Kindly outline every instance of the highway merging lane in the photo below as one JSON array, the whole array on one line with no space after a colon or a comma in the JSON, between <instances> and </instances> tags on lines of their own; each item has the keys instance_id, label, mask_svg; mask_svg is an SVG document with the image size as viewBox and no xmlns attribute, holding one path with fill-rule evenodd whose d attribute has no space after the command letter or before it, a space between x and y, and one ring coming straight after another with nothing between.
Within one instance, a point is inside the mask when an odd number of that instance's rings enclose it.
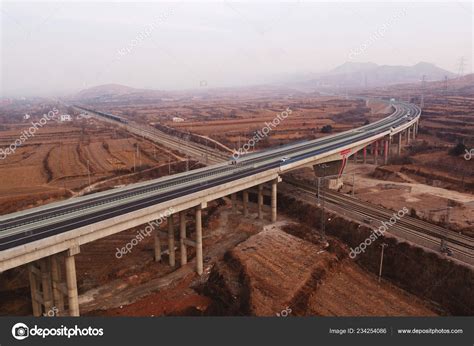
<instances>
[{"instance_id":1,"label":"highway merging lane","mask_svg":"<svg viewBox=\"0 0 474 346\"><path fill-rule=\"evenodd\" d=\"M230 157L228 162L211 166L158 179L149 182L130 185L126 187L76 198L6 215L0 217L0 251L71 230L120 215L183 196L272 169L279 168L284 171L284 166L319 154L323 154L339 148L344 148L353 143L389 132L419 116L421 112L417 106L404 103L394 103L394 112L389 116L377 122L352 130L315 140L302 142L267 150L244 156L233 165ZM287 159L282 163L282 157Z\"/></svg>"}]
</instances>

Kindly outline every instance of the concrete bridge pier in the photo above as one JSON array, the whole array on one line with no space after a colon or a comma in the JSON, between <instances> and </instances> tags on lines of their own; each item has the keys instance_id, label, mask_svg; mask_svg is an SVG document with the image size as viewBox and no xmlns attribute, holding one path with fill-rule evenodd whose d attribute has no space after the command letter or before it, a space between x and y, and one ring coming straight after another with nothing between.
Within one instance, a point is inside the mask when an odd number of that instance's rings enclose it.
<instances>
[{"instance_id":1,"label":"concrete bridge pier","mask_svg":"<svg viewBox=\"0 0 474 346\"><path fill-rule=\"evenodd\" d=\"M68 296L69 316L79 316L79 308L78 299L77 284L75 262L75 255L80 253L80 247L68 249L65 259L66 280Z\"/></svg>"},{"instance_id":2,"label":"concrete bridge pier","mask_svg":"<svg viewBox=\"0 0 474 346\"><path fill-rule=\"evenodd\" d=\"M243 193L243 216L248 216L248 211L249 195L247 190L244 190Z\"/></svg>"},{"instance_id":3,"label":"concrete bridge pier","mask_svg":"<svg viewBox=\"0 0 474 346\"><path fill-rule=\"evenodd\" d=\"M154 252L155 262L160 262L161 260L162 253L161 252L160 229L159 231L158 227L155 231L154 240Z\"/></svg>"},{"instance_id":4,"label":"concrete bridge pier","mask_svg":"<svg viewBox=\"0 0 474 346\"><path fill-rule=\"evenodd\" d=\"M363 150L363 163L366 164L367 162L367 147L364 147Z\"/></svg>"},{"instance_id":5,"label":"concrete bridge pier","mask_svg":"<svg viewBox=\"0 0 474 346\"><path fill-rule=\"evenodd\" d=\"M181 266L183 266L188 263L187 262L187 258L186 237L186 215L185 211L180 211L179 214L179 219L180 239L180 262Z\"/></svg>"},{"instance_id":6,"label":"concrete bridge pier","mask_svg":"<svg viewBox=\"0 0 474 346\"><path fill-rule=\"evenodd\" d=\"M261 184L259 185L258 186L258 219L262 220L263 218L263 185Z\"/></svg>"},{"instance_id":7,"label":"concrete bridge pier","mask_svg":"<svg viewBox=\"0 0 474 346\"><path fill-rule=\"evenodd\" d=\"M200 276L203 272L203 258L202 235L202 207L198 205L195 209L195 217L196 239L195 243L196 249L196 271Z\"/></svg>"},{"instance_id":8,"label":"concrete bridge pier","mask_svg":"<svg viewBox=\"0 0 474 346\"><path fill-rule=\"evenodd\" d=\"M406 131L406 143L408 146L410 139L410 127L408 127Z\"/></svg>"},{"instance_id":9,"label":"concrete bridge pier","mask_svg":"<svg viewBox=\"0 0 474 346\"><path fill-rule=\"evenodd\" d=\"M397 155L400 156L401 154L402 137L402 132L399 132L398 135L397 151Z\"/></svg>"},{"instance_id":10,"label":"concrete bridge pier","mask_svg":"<svg viewBox=\"0 0 474 346\"><path fill-rule=\"evenodd\" d=\"M377 141L375 141L374 158L374 164L376 165L378 164L378 160L379 146L379 142Z\"/></svg>"},{"instance_id":11,"label":"concrete bridge pier","mask_svg":"<svg viewBox=\"0 0 474 346\"><path fill-rule=\"evenodd\" d=\"M51 268L52 280L53 298L54 304L57 308L56 316L63 315L64 311L64 305L63 286L61 270L59 258L59 255L52 255L51 258Z\"/></svg>"},{"instance_id":12,"label":"concrete bridge pier","mask_svg":"<svg viewBox=\"0 0 474 346\"><path fill-rule=\"evenodd\" d=\"M40 272L33 262L28 265L28 271L31 294L33 316L38 317L42 315L41 293L40 289L41 285L38 281L38 277Z\"/></svg>"},{"instance_id":13,"label":"concrete bridge pier","mask_svg":"<svg viewBox=\"0 0 474 346\"><path fill-rule=\"evenodd\" d=\"M168 228L168 243L169 261L169 265L172 267L176 266L175 265L175 249L174 230L174 226L173 215L171 215L167 218Z\"/></svg>"},{"instance_id":14,"label":"concrete bridge pier","mask_svg":"<svg viewBox=\"0 0 474 346\"><path fill-rule=\"evenodd\" d=\"M51 317L56 316L79 316L79 310L75 261L75 255L80 252L79 247L69 249L65 254L55 254L38 260L28 264L28 271L31 294L33 315L36 317L43 316ZM64 257L64 262L66 282L62 280L61 262ZM68 314L66 313L64 296L68 297Z\"/></svg>"},{"instance_id":15,"label":"concrete bridge pier","mask_svg":"<svg viewBox=\"0 0 474 346\"><path fill-rule=\"evenodd\" d=\"M231 195L231 200L232 212L235 212L236 210L236 195L237 194L233 193Z\"/></svg>"},{"instance_id":16,"label":"concrete bridge pier","mask_svg":"<svg viewBox=\"0 0 474 346\"><path fill-rule=\"evenodd\" d=\"M53 307L52 285L51 264L50 257L46 257L39 260L40 264L41 276L41 282L43 297L43 304L46 312L51 311Z\"/></svg>"},{"instance_id":17,"label":"concrete bridge pier","mask_svg":"<svg viewBox=\"0 0 474 346\"><path fill-rule=\"evenodd\" d=\"M321 164L313 165L313 169L316 177L318 177L318 181L327 188L336 190L343 186L342 178L338 175L342 174L344 169L345 169L344 165L345 165L343 160L336 160L334 161L326 162ZM332 178L322 179L329 176Z\"/></svg>"},{"instance_id":18,"label":"concrete bridge pier","mask_svg":"<svg viewBox=\"0 0 474 346\"><path fill-rule=\"evenodd\" d=\"M276 222L277 218L277 187L278 179L276 179L272 181L271 186L271 223Z\"/></svg>"},{"instance_id":19,"label":"concrete bridge pier","mask_svg":"<svg viewBox=\"0 0 474 346\"><path fill-rule=\"evenodd\" d=\"M388 164L389 148L389 140L387 139L383 141L384 145L384 164L386 165Z\"/></svg>"}]
</instances>

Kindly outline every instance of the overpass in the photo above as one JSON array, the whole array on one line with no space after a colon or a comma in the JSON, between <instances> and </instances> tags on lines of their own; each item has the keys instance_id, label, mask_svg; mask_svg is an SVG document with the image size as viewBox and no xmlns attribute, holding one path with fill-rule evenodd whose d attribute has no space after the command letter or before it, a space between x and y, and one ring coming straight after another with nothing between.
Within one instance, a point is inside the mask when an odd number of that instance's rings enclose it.
<instances>
[{"instance_id":1,"label":"overpass","mask_svg":"<svg viewBox=\"0 0 474 346\"><path fill-rule=\"evenodd\" d=\"M167 243L169 264L175 267L175 229L173 219L178 215L180 264L184 265L188 262L187 247L195 247L196 270L199 275L203 272L202 211L209 202L230 195L234 211L237 192L243 191L243 213L247 216L248 204L248 189L258 186L258 216L263 219L263 184L271 183L271 222L277 221L277 184L280 180L280 174L304 167L312 167L317 175L331 175L335 172L341 174L349 157L362 151L364 160L370 152L376 162L379 155L387 162L391 144L396 140L399 153L402 143L402 134L405 133L407 142L417 134L421 110L412 104L393 103L393 113L384 119L362 127L315 140L302 142L243 156L235 162L231 160L199 169L107 191L76 198L6 215L0 217L0 272L23 265L28 264L34 316L38 316L55 306L61 311L68 305L69 315L78 316L79 310L74 256L79 253L81 245L163 218L167 219L168 231L164 232L158 229L153 230L155 260L160 261L162 257L162 241ZM195 229L193 240L187 236L187 212L191 209L194 217ZM63 281L62 262L67 282Z\"/></svg>"}]
</instances>

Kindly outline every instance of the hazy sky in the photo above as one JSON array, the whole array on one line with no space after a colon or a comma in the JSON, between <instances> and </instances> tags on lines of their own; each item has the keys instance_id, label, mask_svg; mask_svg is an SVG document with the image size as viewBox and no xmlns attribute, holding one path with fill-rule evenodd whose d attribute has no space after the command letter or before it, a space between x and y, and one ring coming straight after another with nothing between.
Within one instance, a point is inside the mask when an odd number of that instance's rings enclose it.
<instances>
[{"instance_id":1,"label":"hazy sky","mask_svg":"<svg viewBox=\"0 0 474 346\"><path fill-rule=\"evenodd\" d=\"M118 83L140 88L171 89L251 85L268 82L285 75L327 71L347 61L365 62L370 61L380 64L412 65L420 61L432 62L443 68L457 73L460 56L465 56L464 72L471 72L472 52L472 25L473 11L471 3L452 2L424 3L397 2L385 3L363 2L338 2L238 3L225 1L201 3L53 2L1 2L1 96L62 95L88 87L108 83Z\"/></svg>"}]
</instances>

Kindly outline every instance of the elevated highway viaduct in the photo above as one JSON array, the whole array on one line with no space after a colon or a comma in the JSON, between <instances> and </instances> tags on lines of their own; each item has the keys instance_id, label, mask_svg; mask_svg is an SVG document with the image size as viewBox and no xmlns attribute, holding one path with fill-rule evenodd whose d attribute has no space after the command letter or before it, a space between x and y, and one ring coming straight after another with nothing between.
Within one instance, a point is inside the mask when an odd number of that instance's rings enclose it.
<instances>
[{"instance_id":1,"label":"elevated highway viaduct","mask_svg":"<svg viewBox=\"0 0 474 346\"><path fill-rule=\"evenodd\" d=\"M402 144L401 135L405 132L407 141L416 136L421 110L414 105L398 102L392 104L393 113L381 120L359 128L310 141L301 142L244 156L236 160L230 159L226 162L142 183L80 197L6 215L0 217L0 272L24 265L28 265L34 316L38 316L54 306L68 315L79 316L79 309L74 256L80 253L81 245L142 225L153 233L155 261L160 261L165 243L169 254L168 258L170 266L175 266L175 234L179 234L180 266L188 262L187 247L195 247L196 273L201 274L203 270L202 221L202 211L209 202L230 195L234 207L237 192L243 191L243 212L247 215L248 201L248 189L258 187L258 216L263 219L262 205L263 201L262 184L271 184L271 211L270 219L273 223L277 218L277 184L282 173L305 167L313 167L316 173L329 175L336 171L341 175L348 158L362 152L365 158L370 149L375 157L381 152L382 159L387 160L390 144L397 138L398 149ZM191 210L194 216L195 228L193 239L187 236L186 212ZM167 219L168 229L165 233L154 226ZM326 173L320 168L323 163L328 168ZM179 225L179 232L175 232L175 224Z\"/></svg>"}]
</instances>

